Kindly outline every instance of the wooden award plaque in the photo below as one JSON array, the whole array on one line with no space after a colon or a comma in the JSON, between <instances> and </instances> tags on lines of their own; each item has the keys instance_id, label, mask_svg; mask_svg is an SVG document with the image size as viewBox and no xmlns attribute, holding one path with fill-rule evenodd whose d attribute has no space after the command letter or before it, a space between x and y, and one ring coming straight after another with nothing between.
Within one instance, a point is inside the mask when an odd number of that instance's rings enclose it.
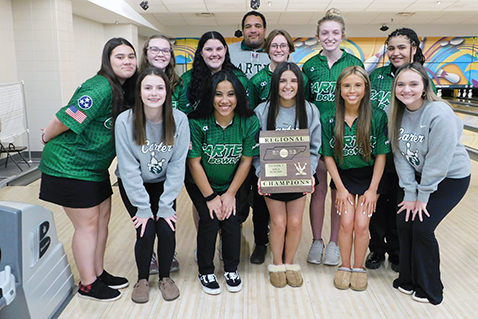
<instances>
[{"instance_id":1,"label":"wooden award plaque","mask_svg":"<svg viewBox=\"0 0 478 319\"><path fill-rule=\"evenodd\" d=\"M261 131L259 140L260 144L261 186L261 192L265 194L280 193L311 192L312 186L310 160L310 138L308 129L303 129L299 130L267 131Z\"/></svg>"}]
</instances>

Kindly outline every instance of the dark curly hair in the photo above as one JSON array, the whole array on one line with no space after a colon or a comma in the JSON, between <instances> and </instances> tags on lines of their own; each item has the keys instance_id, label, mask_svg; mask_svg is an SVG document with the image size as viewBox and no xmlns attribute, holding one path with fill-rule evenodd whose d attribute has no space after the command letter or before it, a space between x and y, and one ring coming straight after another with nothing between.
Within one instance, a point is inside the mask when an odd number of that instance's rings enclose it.
<instances>
[{"instance_id":1,"label":"dark curly hair","mask_svg":"<svg viewBox=\"0 0 478 319\"><path fill-rule=\"evenodd\" d=\"M385 42L388 46L390 39L399 36L403 36L409 39L411 45L410 49L411 51L413 47L416 47L416 52L413 56L413 61L411 62L417 62L423 65L425 61L425 57L420 47L420 41L418 37L418 36L414 30L407 28L399 28L401 29L397 29L390 34Z\"/></svg>"}]
</instances>

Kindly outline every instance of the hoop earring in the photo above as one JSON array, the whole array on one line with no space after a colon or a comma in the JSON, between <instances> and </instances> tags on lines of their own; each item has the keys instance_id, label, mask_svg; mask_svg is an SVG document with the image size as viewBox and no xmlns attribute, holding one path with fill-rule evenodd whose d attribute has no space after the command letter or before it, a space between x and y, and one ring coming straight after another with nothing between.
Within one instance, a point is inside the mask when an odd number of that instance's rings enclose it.
<instances>
[{"instance_id":1,"label":"hoop earring","mask_svg":"<svg viewBox=\"0 0 478 319\"><path fill-rule=\"evenodd\" d=\"M425 97L426 96L426 92L425 91L422 93L422 97Z\"/></svg>"}]
</instances>

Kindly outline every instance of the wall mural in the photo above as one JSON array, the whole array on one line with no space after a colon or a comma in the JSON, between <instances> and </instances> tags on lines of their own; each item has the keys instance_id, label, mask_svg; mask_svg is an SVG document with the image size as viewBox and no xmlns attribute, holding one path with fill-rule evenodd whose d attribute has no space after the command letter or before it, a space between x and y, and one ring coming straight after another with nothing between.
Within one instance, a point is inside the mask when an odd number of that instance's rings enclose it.
<instances>
[{"instance_id":1,"label":"wall mural","mask_svg":"<svg viewBox=\"0 0 478 319\"><path fill-rule=\"evenodd\" d=\"M425 66L437 87L462 88L478 88L478 37L431 37L422 39L421 47L426 59ZM385 38L350 38L342 42L342 48L348 52L360 58L364 63L365 68L369 73L373 70L389 63L386 54ZM191 68L199 38L176 38L174 51L177 65L187 65L187 69ZM296 50L292 55L299 66L321 50L321 46L315 38L298 37L294 39ZM240 40L236 38L225 38L229 45Z\"/></svg>"}]
</instances>

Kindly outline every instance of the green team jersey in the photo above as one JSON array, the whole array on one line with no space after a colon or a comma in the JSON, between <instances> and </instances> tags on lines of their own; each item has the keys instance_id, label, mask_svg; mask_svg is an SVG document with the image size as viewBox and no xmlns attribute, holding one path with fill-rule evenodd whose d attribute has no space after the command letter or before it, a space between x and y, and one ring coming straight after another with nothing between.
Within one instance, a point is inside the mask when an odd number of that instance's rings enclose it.
<instances>
[{"instance_id":1,"label":"green team jersey","mask_svg":"<svg viewBox=\"0 0 478 319\"><path fill-rule=\"evenodd\" d=\"M181 85L177 86L172 96L173 107L178 109L186 114L188 114L196 109L196 108L200 101L189 101L189 88L191 81L192 73L192 69L183 74L181 77L182 81ZM246 90L246 94L249 87L249 81L245 75L241 70L237 69L233 69L233 72L238 78Z\"/></svg>"},{"instance_id":2,"label":"green team jersey","mask_svg":"<svg viewBox=\"0 0 478 319\"><path fill-rule=\"evenodd\" d=\"M269 95L272 75L273 73L270 69L270 63L250 79L249 98L250 106L253 110L261 103L266 101ZM308 97L309 89L309 81L307 76L303 72L305 94L305 98L309 101L309 95Z\"/></svg>"},{"instance_id":3,"label":"green team jersey","mask_svg":"<svg viewBox=\"0 0 478 319\"><path fill-rule=\"evenodd\" d=\"M372 122L370 135L371 147L371 161L367 162L363 159L361 150L357 147L356 138L356 119L351 127L345 124L343 156L343 164L339 160L335 155L335 138L334 134L335 126L335 109L331 109L321 115L322 131L322 146L319 152L325 156L330 156L334 157L336 163L339 168L343 170L355 168L359 168L369 166L373 166L377 155L390 153L390 147L387 135L387 115L383 110L373 107L372 110Z\"/></svg>"},{"instance_id":4,"label":"green team jersey","mask_svg":"<svg viewBox=\"0 0 478 319\"><path fill-rule=\"evenodd\" d=\"M218 125L213 115L205 119L189 119L191 134L191 147L187 157L193 158L201 157L201 163L207 176L211 187L217 191L226 191L229 187L234 177L242 156L250 157L259 155L259 145L256 139L260 126L256 115L246 118L236 115L231 124L225 129ZM189 177L190 181L194 183L193 177Z\"/></svg>"},{"instance_id":5,"label":"green team jersey","mask_svg":"<svg viewBox=\"0 0 478 319\"><path fill-rule=\"evenodd\" d=\"M394 77L394 73L392 71L392 63L374 70L370 73L371 89L371 99L372 105L379 108L383 110L388 114L389 114L391 99L391 94ZM431 84L434 91L436 94L436 88L433 82L431 80Z\"/></svg>"},{"instance_id":6,"label":"green team jersey","mask_svg":"<svg viewBox=\"0 0 478 319\"><path fill-rule=\"evenodd\" d=\"M100 75L96 75L81 85L76 91L68 104L57 112L56 117L70 129L53 138L45 145L39 167L42 172L48 175L98 182L103 181L109 177L108 169L115 155L115 150L112 132L112 91L108 80Z\"/></svg>"},{"instance_id":7,"label":"green team jersey","mask_svg":"<svg viewBox=\"0 0 478 319\"><path fill-rule=\"evenodd\" d=\"M371 89L371 98L372 106L377 107L383 110L388 114L389 113L389 109L391 93L394 76L391 70L391 63L389 65L375 69L370 73Z\"/></svg>"},{"instance_id":8,"label":"green team jersey","mask_svg":"<svg viewBox=\"0 0 478 319\"><path fill-rule=\"evenodd\" d=\"M302 70L309 80L308 91L309 100L316 105L321 113L325 112L329 109L335 108L335 94L336 80L343 69L349 66L356 65L363 67L362 61L353 55L342 50L343 52L342 56L329 69L327 58L321 54L323 50L322 50L303 64Z\"/></svg>"}]
</instances>

